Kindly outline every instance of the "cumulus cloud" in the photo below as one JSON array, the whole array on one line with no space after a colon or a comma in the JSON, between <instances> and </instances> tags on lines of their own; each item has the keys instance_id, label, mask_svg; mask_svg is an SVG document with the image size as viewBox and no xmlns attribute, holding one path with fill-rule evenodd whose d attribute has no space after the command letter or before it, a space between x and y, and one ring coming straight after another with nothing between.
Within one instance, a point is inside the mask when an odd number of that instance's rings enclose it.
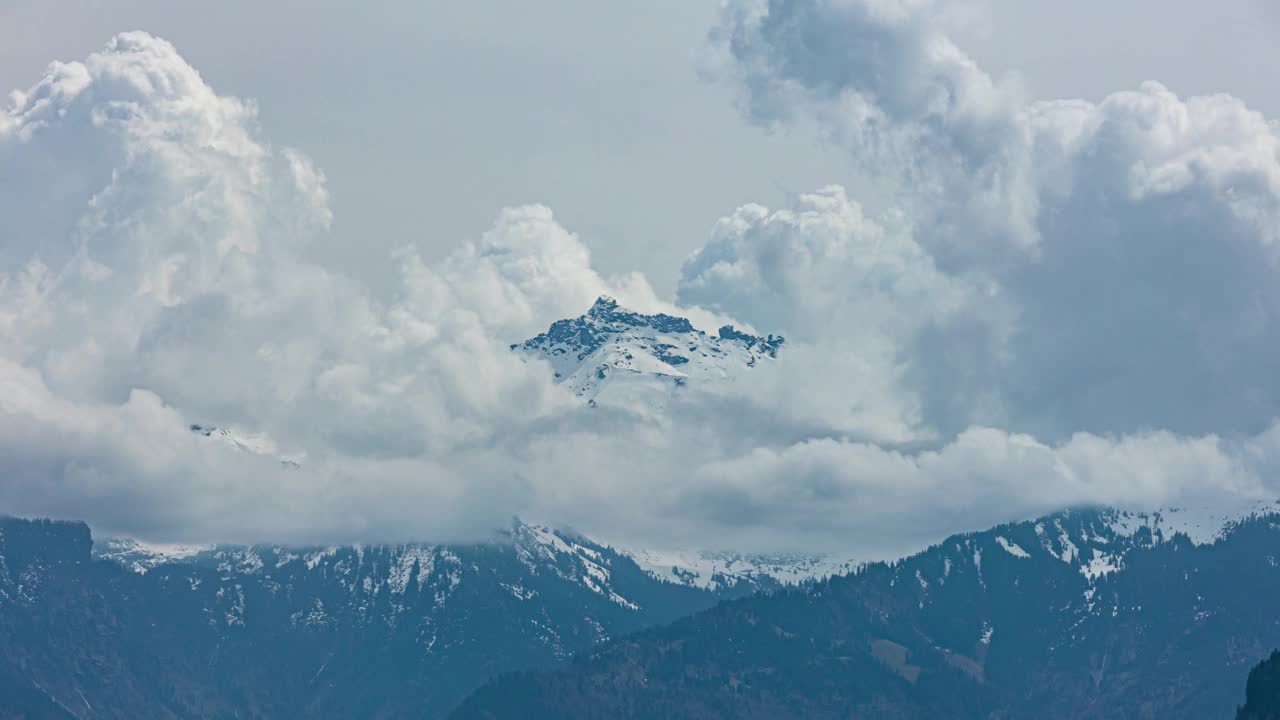
<instances>
[{"instance_id":1,"label":"cumulus cloud","mask_svg":"<svg viewBox=\"0 0 1280 720\"><path fill-rule=\"evenodd\" d=\"M831 141L849 149L861 168L894 199L911 194L920 204L912 212L929 211L926 227L932 250L946 263L962 262L965 253L990 240L1021 249L1035 244L1036 196L1025 187L1030 168L1022 151L1027 139L1019 117L1023 100L1015 82L993 79L947 37L937 21L938 10L932 0L740 0L725 4L720 25L711 32L711 69L736 83L746 115L766 128L812 118Z\"/></svg>"},{"instance_id":2,"label":"cumulus cloud","mask_svg":"<svg viewBox=\"0 0 1280 720\"><path fill-rule=\"evenodd\" d=\"M1157 83L1148 83L1137 90L1113 94L1096 105L1048 103L1030 107L1027 119L1036 136L1035 164L1043 170L1037 186L1043 209L1037 221L1042 238L1038 257L1005 273L1000 280L1019 305L1021 320L1007 381L1011 400L1037 427L1052 428L1057 417L1082 429L1122 431L1145 426L1191 432L1253 433L1266 426L1279 412L1280 388L1269 369L1280 357L1280 335L1275 234L1280 225L1280 143L1273 125L1238 99L1222 96L1183 99Z\"/></svg>"},{"instance_id":3,"label":"cumulus cloud","mask_svg":"<svg viewBox=\"0 0 1280 720\"><path fill-rule=\"evenodd\" d=\"M935 327L953 327L969 318L1000 320L1006 312L990 285L944 273L916 239L913 225L898 212L873 219L838 186L833 186L797 197L792 207L774 210L748 204L715 224L708 242L684 263L677 295L680 303L704 306L786 334L791 344L779 363L756 379L763 392L772 391L772 404L849 434L883 442L904 443L932 434L922 415L921 398L910 376L910 360L903 344ZM826 379L819 385L808 380L816 376Z\"/></svg>"},{"instance_id":4,"label":"cumulus cloud","mask_svg":"<svg viewBox=\"0 0 1280 720\"><path fill-rule=\"evenodd\" d=\"M1011 426L1058 438L1077 431L1130 432L1159 427L1190 434L1260 432L1277 414L1280 391L1270 370L1278 358L1275 232L1280 228L1280 147L1274 125L1237 99L1225 95L1183 99L1154 81L1096 102L1078 100L1027 102L1012 81L995 81L944 35L933 3L923 0L744 0L728 3L712 39L720 75L739 88L749 118L763 126L813 120L847 153L858 172L892 187L893 204L881 212L908 219L909 234L924 256L911 271L925 285L940 273L948 282L980 289L979 313L963 312L924 324L895 324L894 344L921 399L922 417L947 435L975 422ZM797 290L769 300L798 310L856 267L837 251L806 261L820 270L790 282ZM682 281L691 293L708 280L696 260ZM724 312L749 312L760 296L721 306ZM768 240L732 253L746 257L766 250ZM719 257L722 273L751 262Z\"/></svg>"},{"instance_id":5,"label":"cumulus cloud","mask_svg":"<svg viewBox=\"0 0 1280 720\"><path fill-rule=\"evenodd\" d=\"M84 513L103 526L240 535L355 532L474 531L473 511L492 506L485 519L499 524L517 508L475 499L519 495L499 492L462 501L491 482L484 477L459 478L438 461L444 454L556 411L568 402L538 369L514 359L493 331L530 327L531 312L560 312L606 289L580 244L539 207L508 212L480 243L463 248L439 271L427 268L410 248L397 259L403 282L396 305L384 308L343 275L307 262L307 244L330 221L323 175L298 151L272 148L261 136L252 104L216 95L168 43L141 33L126 33L82 63L55 63L36 87L14 95L0 125L4 203L5 262L0 280L0 320L5 376L23 393L4 407L18 443L5 454L5 505L14 512ZM265 434L284 451L307 457L306 483L273 460L194 451L188 424L212 425ZM342 508L371 507L364 520ZM82 508L92 496L115 501ZM492 482L515 482L504 470Z\"/></svg>"},{"instance_id":6,"label":"cumulus cloud","mask_svg":"<svg viewBox=\"0 0 1280 720\"><path fill-rule=\"evenodd\" d=\"M58 63L0 113L0 405L0 504L6 512L86 518L100 530L167 540L441 540L483 537L518 513L635 544L896 552L943 534L1081 503L1156 505L1212 495L1267 496L1277 464L1274 253L1279 174L1272 126L1232 97L1182 99L1154 83L1100 102L1027 103L1011 83L991 79L938 30L928 1L730 2L714 36L722 74L739 84L751 118L767 125L814 121L897 201L863 204L836 185L798 196L788 207L743 206L720 220L682 268L675 300L658 297L643 276L600 274L585 244L541 205L503 209L490 229L436 262L407 246L388 258L395 286L376 292L311 259L310 245L331 223L325 177L300 151L269 144L252 103L219 95L162 39L128 32L83 62ZM550 369L508 351L555 320L580 314L602 293L637 311L682 314L706 330L727 323L788 336L782 354L724 393L684 392L658 414L585 407L553 383ZM252 452L190 432L191 424L229 429L270 451Z\"/></svg>"},{"instance_id":7,"label":"cumulus cloud","mask_svg":"<svg viewBox=\"0 0 1280 720\"><path fill-rule=\"evenodd\" d=\"M308 247L331 221L324 175L298 150L271 147L261 131L253 104L216 94L167 42L142 33L125 33L82 63L54 63L36 87L13 95L0 123L0 182L6 189L0 233L6 237L0 283L0 378L5 386L0 501L8 512L87 518L102 530L194 539L338 540L483 537L532 505L534 492L519 449L538 435L575 427L579 404L554 384L548 368L520 360L507 346L544 329L551 320L580 313L600 294L611 294L641 311L675 311L637 274L606 278L593 269L586 246L540 205L503 210L492 228L433 265L408 246L387 259L399 281L384 304L341 272L308 261ZM223 428L271 449L261 454L213 443L190 431L190 425ZM704 325L723 320L712 312L692 310Z\"/></svg>"}]
</instances>

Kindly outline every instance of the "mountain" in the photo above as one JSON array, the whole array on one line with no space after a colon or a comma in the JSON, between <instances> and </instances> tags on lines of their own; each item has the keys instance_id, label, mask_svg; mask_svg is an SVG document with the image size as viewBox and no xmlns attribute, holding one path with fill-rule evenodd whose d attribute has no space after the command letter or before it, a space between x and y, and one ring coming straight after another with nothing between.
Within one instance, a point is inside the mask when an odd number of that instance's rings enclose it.
<instances>
[{"instance_id":1,"label":"mountain","mask_svg":"<svg viewBox=\"0 0 1280 720\"><path fill-rule=\"evenodd\" d=\"M1073 511L954 537L900 562L865 564L854 573L805 588L731 601L677 622L605 643L560 669L507 675L476 692L452 716L457 719L530 717L551 718L1227 718L1238 701L1239 677L1280 643L1280 614L1271 600L1280 592L1280 524L1274 504L1261 504L1223 511L1181 509L1152 514L1101 509Z\"/></svg>"},{"instance_id":2,"label":"mountain","mask_svg":"<svg viewBox=\"0 0 1280 720\"><path fill-rule=\"evenodd\" d=\"M766 562L725 556L687 585L661 581L629 555L574 534L517 521L494 541L472 545L412 545L293 548L273 546L157 546L118 540L96 544L83 523L0 519L0 717L443 717L473 690L498 675L458 708L455 717L773 717L1192 718L1225 716L1235 706L1239 677L1280 642L1280 618L1267 599L1280 592L1280 525L1270 504L1214 511L1178 509L1157 513L1083 509L955 537L901 562L860 564L852 574L748 597L750 570Z\"/></svg>"},{"instance_id":3,"label":"mountain","mask_svg":"<svg viewBox=\"0 0 1280 720\"><path fill-rule=\"evenodd\" d=\"M271 438L263 434L253 435L240 432L232 429L207 425L193 424L188 427L191 432L236 451L262 456L275 458L283 465L293 468L300 468L304 456L300 454L290 456L282 455Z\"/></svg>"},{"instance_id":4,"label":"mountain","mask_svg":"<svg viewBox=\"0 0 1280 720\"><path fill-rule=\"evenodd\" d=\"M711 606L720 599L749 593L754 586L725 584L714 591L658 581L624 555L578 536L519 522L491 542L472 545L417 545L292 548L269 546L155 546L119 540L95 546L85 524L2 519L0 531L0 716L59 717L440 717L487 678L508 670L553 666L599 642Z\"/></svg>"},{"instance_id":5,"label":"mountain","mask_svg":"<svg viewBox=\"0 0 1280 720\"><path fill-rule=\"evenodd\" d=\"M750 335L726 324L714 336L696 328L687 319L664 314L644 315L620 307L616 300L602 295L583 316L554 322L546 332L510 348L524 356L548 361L558 381L591 404L605 403L646 407L660 406L665 395L691 385L707 391L738 381L744 371L774 359L784 343L783 337Z\"/></svg>"},{"instance_id":6,"label":"mountain","mask_svg":"<svg viewBox=\"0 0 1280 720\"><path fill-rule=\"evenodd\" d=\"M634 410L658 411L673 392L697 390L713 391L737 382L760 363L774 361L785 342L782 337L752 335L725 324L714 336L695 328L688 319L664 314L644 315L623 308L612 298L601 295L582 317L555 321L546 332L509 348L527 358L546 360L552 368L556 381L570 388L589 405L622 405ZM771 590L851 570L857 565L852 560L816 554L749 554L706 548L638 548L620 550L658 580L713 591ZM283 455L269 435L207 424L191 424L190 431L230 450L274 458L291 468L302 468L303 455ZM97 552L141 570L168 559L180 559L191 555L197 548L149 546L131 540L107 538Z\"/></svg>"},{"instance_id":7,"label":"mountain","mask_svg":"<svg viewBox=\"0 0 1280 720\"><path fill-rule=\"evenodd\" d=\"M1236 720L1280 720L1280 651L1274 651L1269 658L1260 663L1250 671L1246 686L1246 704L1237 710Z\"/></svg>"},{"instance_id":8,"label":"mountain","mask_svg":"<svg viewBox=\"0 0 1280 720\"><path fill-rule=\"evenodd\" d=\"M750 370L775 360L786 341L778 335L757 336L724 324L714 335L698 329L686 318L664 314L646 315L623 308L611 297L601 295L583 316L554 322L546 332L509 348L527 358L547 361L557 382L567 387L591 406L618 406L642 412L657 412L676 392L716 392L749 379ZM670 549L632 548L620 550L658 579L711 590L747 586L767 591L852 570L857 564L849 559L817 554L746 554L721 549L687 548Z\"/></svg>"},{"instance_id":9,"label":"mountain","mask_svg":"<svg viewBox=\"0 0 1280 720\"><path fill-rule=\"evenodd\" d=\"M1280 643L1280 618L1265 600L1280 591L1274 505L1172 509L1157 513L1102 509L1078 510L952 538L913 557L889 563L858 563L830 556L739 553L700 549L620 548L570 532L518 520L487 543L318 547L156 545L128 539L94 539L84 524L0 518L0 717L443 717L456 707L456 717L961 717L1214 717L1229 714L1242 673ZM706 334L681 317L633 313L602 297L580 318L562 320L511 351L542 361L588 405L657 408L686 392L719 392L778 359L785 341L725 327ZM259 454L306 473L305 457L283 454L270 437L240 428L193 424L191 431L230 452Z\"/></svg>"},{"instance_id":10,"label":"mountain","mask_svg":"<svg viewBox=\"0 0 1280 720\"><path fill-rule=\"evenodd\" d=\"M852 560L841 560L828 555L795 553L781 554L762 553L750 554L708 550L662 551L623 548L617 551L631 559L652 576L663 581L712 590L752 587L758 591L770 591L808 583L835 575L848 574L860 565Z\"/></svg>"}]
</instances>

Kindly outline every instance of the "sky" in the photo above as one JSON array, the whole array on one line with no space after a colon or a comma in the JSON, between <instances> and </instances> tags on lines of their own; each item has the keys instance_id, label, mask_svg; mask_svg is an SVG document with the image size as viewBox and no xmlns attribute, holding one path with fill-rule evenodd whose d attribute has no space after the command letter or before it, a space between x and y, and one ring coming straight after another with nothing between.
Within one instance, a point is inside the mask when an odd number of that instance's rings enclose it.
<instances>
[{"instance_id":1,"label":"sky","mask_svg":"<svg viewBox=\"0 0 1280 720\"><path fill-rule=\"evenodd\" d=\"M741 120L729 89L700 79L697 61L719 0L663 0L632 6L578 0L532 3L489 1L451 3L380 0L354 12L341 3L308 1L179 3L155 0L2 0L0 9L0 92L31 86L50 60L81 60L119 31L144 30L170 41L219 93L255 100L272 142L303 148L327 174L335 213L333 234L315 246L325 259L379 285L388 249L412 241L435 259L479 233L503 206L545 203L589 244L600 267L609 272L642 271L665 294L674 291L678 264L702 243L715 219L745 202L771 204L830 183L852 183L851 169L808 131L763 133ZM1083 2L1063 3L990 0L947 4L946 19L969 52L994 74L1018 73L1036 98L1097 98L1157 78L1181 94L1232 93L1272 117L1280 116L1280 91L1263 70L1279 59L1272 39L1280 25L1280 12L1265 0Z\"/></svg>"},{"instance_id":2,"label":"sky","mask_svg":"<svg viewBox=\"0 0 1280 720\"><path fill-rule=\"evenodd\" d=\"M14 90L0 120L0 509L88 520L98 531L162 541L320 542L478 539L518 514L631 544L892 554L961 531L1085 503L1149 506L1277 495L1280 285L1275 282L1280 220L1280 92L1267 79L1279 15L1263 2L1078 4L909 0L741 0L612 6L596 3L385 3L357 13L336 3L3 2L0 6L0 84ZM692 396L663 415L591 412L505 348L585 309L604 292L637 309L724 320L789 338L776 366L739 397ZM191 434L191 423L232 428L270 452L242 453Z\"/></svg>"}]
</instances>

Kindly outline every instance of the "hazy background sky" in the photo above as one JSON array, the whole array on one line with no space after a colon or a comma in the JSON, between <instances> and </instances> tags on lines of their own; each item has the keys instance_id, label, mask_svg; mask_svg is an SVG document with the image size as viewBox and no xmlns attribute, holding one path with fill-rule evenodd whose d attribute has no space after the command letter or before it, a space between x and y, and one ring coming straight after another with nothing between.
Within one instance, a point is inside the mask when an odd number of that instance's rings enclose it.
<instances>
[{"instance_id":1,"label":"hazy background sky","mask_svg":"<svg viewBox=\"0 0 1280 720\"><path fill-rule=\"evenodd\" d=\"M51 59L81 59L119 31L141 29L169 40L220 94L255 99L274 143L303 148L328 175L335 219L332 235L315 246L321 257L380 287L388 249L412 241L437 258L488 226L502 206L543 202L592 249L596 264L606 272L641 270L663 295L673 291L679 262L702 243L715 219L747 201L779 206L789 197L835 181L854 185L846 161L806 132L765 133L741 121L728 87L699 81L695 58L720 4L715 0L475 2L454 3L390 0L360 5L309 0L174 2L170 0L0 0L0 89L27 88ZM1280 116L1280 89L1271 72L1280 62L1280 10L1265 0L1086 0L1068 3L1040 0L989 0L950 4L951 35L995 76L1016 69L1034 98L1097 98L1157 78L1181 95L1230 92L1269 116Z\"/></svg>"}]
</instances>

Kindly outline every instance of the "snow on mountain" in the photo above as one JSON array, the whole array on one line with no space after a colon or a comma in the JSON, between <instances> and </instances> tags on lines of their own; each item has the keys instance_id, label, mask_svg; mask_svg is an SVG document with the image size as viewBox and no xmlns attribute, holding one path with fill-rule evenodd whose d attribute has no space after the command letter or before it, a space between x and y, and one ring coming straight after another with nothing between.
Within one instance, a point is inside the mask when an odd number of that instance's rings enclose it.
<instances>
[{"instance_id":1,"label":"snow on mountain","mask_svg":"<svg viewBox=\"0 0 1280 720\"><path fill-rule=\"evenodd\" d=\"M557 531L547 526L517 522L512 533L521 560L533 571L538 563L570 570L564 577L579 583L619 604L627 605L629 601L609 591L610 567L614 557L628 558L651 577L662 581L713 591L745 587L759 590L798 584L811 580L854 571L858 563L819 554L744 554L721 551L690 550L669 552L609 546L578 534Z\"/></svg>"},{"instance_id":2,"label":"snow on mountain","mask_svg":"<svg viewBox=\"0 0 1280 720\"><path fill-rule=\"evenodd\" d=\"M602 402L631 406L637 400L653 404L659 390L672 391L694 383L699 389L713 390L719 386L736 382L742 371L775 358L785 339L771 335L763 337L741 332L726 324L714 336L696 328L686 319L663 314L644 315L621 308L614 299L602 295L582 317L555 321L548 331L510 348L527 356L548 361L558 381L593 405Z\"/></svg>"},{"instance_id":3,"label":"snow on mountain","mask_svg":"<svg viewBox=\"0 0 1280 720\"><path fill-rule=\"evenodd\" d=\"M571 532L517 520L491 542L456 546L417 544L328 547L159 545L129 540L101 540L93 546L95 556L115 561L139 575L163 574L168 583L205 597L211 623L234 628L264 602L262 594L289 590L289 623L317 627L338 622L338 616L363 618L381 612L390 624L409 609L409 596L429 598L429 616L439 623L477 602L515 602L536 621L549 603L563 609L588 601L595 609L585 622L589 627L609 614L617 622L644 617L667 606L675 587L722 598L801 584L831 576L863 573L868 565L821 555L618 549ZM1149 511L1104 508L1065 511L1033 520L954 537L914 557L933 560L917 562L902 580L920 587L921 603L933 602L958 572L967 573L981 586L1007 575L1011 562L1019 571L1079 577L1082 593L1071 611L1083 618L1114 611L1124 603L1104 582L1129 574L1131 559L1183 536L1196 545L1209 545L1229 536L1239 524L1252 518L1280 515L1278 502L1251 502ZM536 632L561 657L571 653L560 632L549 625ZM602 627L591 631L599 641L612 633Z\"/></svg>"},{"instance_id":4,"label":"snow on mountain","mask_svg":"<svg viewBox=\"0 0 1280 720\"><path fill-rule=\"evenodd\" d=\"M94 556L115 561L141 575L165 563L186 562L213 568L226 577L258 575L297 562L303 563L308 571L341 576L351 575L357 566L376 556L380 570L375 574L365 574L361 581L364 590L375 593L385 584L392 594L403 594L415 564L420 584L437 571L458 565L457 548L425 544L325 547L184 545L150 543L128 538L108 538L96 542L93 549ZM539 576L551 576L581 586L625 608L636 610L637 605L612 588L612 564L622 555L581 536L515 520L510 530L502 532L489 545L495 549L510 548L528 573ZM456 586L460 575L450 571L450 586Z\"/></svg>"},{"instance_id":5,"label":"snow on mountain","mask_svg":"<svg viewBox=\"0 0 1280 720\"><path fill-rule=\"evenodd\" d=\"M601 716L620 715L655 698L687 717L713 707L725 715L842 717L850 707L874 707L893 717L967 717L996 708L1001 717L1212 717L1231 707L1231 695L1217 690L1275 647L1280 630L1268 600L1280 590L1276 548L1280 546L1280 504L1228 503L1211 499L1194 507L1152 511L1082 508L953 536L905 559L863 564L852 574L811 588L722 605L663 630L601 648L567 667L499 682L474 696L459 715L467 718L500 715L499 708L517 708L526 716L546 715L564 707L586 708ZM934 707L913 705L918 697L942 698ZM1222 669L1221 677L1205 678L1205 668Z\"/></svg>"},{"instance_id":6,"label":"snow on mountain","mask_svg":"<svg viewBox=\"0 0 1280 720\"><path fill-rule=\"evenodd\" d=\"M1026 552L1023 548L1002 536L997 536L996 539L999 545L1007 552L1015 557L1022 558L1031 558L1030 554Z\"/></svg>"},{"instance_id":7,"label":"snow on mountain","mask_svg":"<svg viewBox=\"0 0 1280 720\"><path fill-rule=\"evenodd\" d=\"M96 556L115 561L140 574L144 574L155 567L165 563L186 560L213 549L211 545L159 544L144 542L128 538L109 538L94 542L93 552Z\"/></svg>"},{"instance_id":8,"label":"snow on mountain","mask_svg":"<svg viewBox=\"0 0 1280 720\"><path fill-rule=\"evenodd\" d=\"M1119 509L1108 511L1112 518L1111 527L1120 536L1132 536L1144 527L1166 541L1178 533L1185 535L1195 544L1199 545L1212 543L1221 538L1234 524L1253 517L1280 513L1280 501L1224 499L1216 501L1204 501L1191 506L1174 507L1153 511Z\"/></svg>"},{"instance_id":9,"label":"snow on mountain","mask_svg":"<svg viewBox=\"0 0 1280 720\"><path fill-rule=\"evenodd\" d=\"M614 299L602 295L583 316L555 321L545 333L510 346L512 351L548 362L557 381L589 403L660 410L666 398L687 388L710 392L744 380L750 369L775 360L784 343L783 337L751 335L726 324L713 335L695 328L688 319L665 314L645 315L623 308ZM588 589L622 607L634 607L633 601L611 587L611 563L622 557L630 559L648 575L661 581L712 591L745 587L769 589L857 571L861 564L851 559L817 554L753 554L693 549L613 548L582 536L517 521L501 541L512 543L520 560L531 573L550 573ZM1083 530L1068 512L1037 523L1038 543L997 535L997 550L1026 561L1043 554L1074 565L1090 581L1123 570L1126 549L1166 541L1181 532L1197 544L1212 543L1242 519L1279 510L1274 502L1222 502L1159 510L1101 509ZM206 547L150 545L128 540L111 540L97 554L117 559L140 573L170 560L188 559L210 550ZM283 456L271 438L219 427L192 425L191 431L246 453L279 458L282 463L298 468L300 458ZM309 551L307 564L312 567L336 549ZM969 553L975 565L981 565L981 548ZM274 552L283 558L287 551L278 547ZM512 593L526 592L513 584Z\"/></svg>"},{"instance_id":10,"label":"snow on mountain","mask_svg":"<svg viewBox=\"0 0 1280 720\"><path fill-rule=\"evenodd\" d=\"M636 603L613 585L614 563L630 560L651 579L715 592L739 589L767 590L854 571L858 563L817 554L743 554L720 551L659 551L613 547L578 534L553 529L549 526L517 521L491 543L496 547L510 547L527 572L536 576L550 576L585 588L624 608L637 609ZM351 571L341 559L350 556L358 559L368 553L385 553L384 576L365 579L374 592L385 582L394 594L402 594L413 563L418 563L421 582L439 567L447 567L455 560L447 547L422 544L335 547L235 546L158 544L127 538L108 538L95 542L94 555L115 561L140 575L169 562L189 562L214 567L226 576L252 575L299 560L311 571L345 574ZM520 585L511 585L512 593L526 592Z\"/></svg>"},{"instance_id":11,"label":"snow on mountain","mask_svg":"<svg viewBox=\"0 0 1280 720\"><path fill-rule=\"evenodd\" d=\"M855 572L862 566L857 560L822 554L752 554L694 549L673 551L613 546L580 535L518 520L492 544L511 547L520 563L533 575L549 575L580 586L620 606L634 610L637 604L612 585L613 564L628 559L655 580L711 591L747 588L767 590ZM1241 501L1153 510L1107 508L1094 511L1065 511L1034 523L1034 541L1000 532L993 536L997 548L1018 560L1050 559L1076 566L1079 572L1091 581L1124 569L1125 556L1134 549L1171 541L1176 534L1186 535L1194 545L1211 544L1226 535L1237 523L1254 517L1280 514L1280 503L1271 501ZM337 555L363 556L367 552L387 552L386 577L367 579L373 591L385 583L394 591L402 592L409 572L416 561L424 579L438 563L442 568L457 560L446 547L418 544L392 546L305 548L158 544L123 538L111 538L95 542L94 555L116 561L135 572L144 573L162 564L183 561L207 563L228 574L255 574L268 563L276 567L301 557L309 570L334 564ZM980 569L982 549L976 547L954 562L970 559ZM512 593L525 592L513 584Z\"/></svg>"},{"instance_id":12,"label":"snow on mountain","mask_svg":"<svg viewBox=\"0 0 1280 720\"><path fill-rule=\"evenodd\" d=\"M1185 535L1194 545L1212 544L1226 535L1236 524L1254 517L1280 514L1280 502L1257 500L1221 501L1154 510L1108 508L1088 513L1069 511L1051 516L1034 524L1036 544L995 534L995 546L1016 559L1029 560L1039 556L1074 565L1090 581L1124 569L1124 557L1132 549L1170 541L1178 534ZM658 551L630 548L620 550L653 576L662 580L713 590L742 582L762 587L793 585L857 571L862 563L822 554L743 554L719 551ZM966 555L980 568L982 550L978 548Z\"/></svg>"},{"instance_id":13,"label":"snow on mountain","mask_svg":"<svg viewBox=\"0 0 1280 720\"><path fill-rule=\"evenodd\" d=\"M563 579L579 584L621 606L633 610L638 609L638 605L617 592L612 585L612 564L618 554L608 552L606 548L579 536L558 532L546 526L526 524L516 521L511 534L520 561L534 574L548 568Z\"/></svg>"},{"instance_id":14,"label":"snow on mountain","mask_svg":"<svg viewBox=\"0 0 1280 720\"><path fill-rule=\"evenodd\" d=\"M1033 521L1002 526L991 531L995 546L1019 562L1046 561L1071 565L1091 584L1126 569L1126 560L1131 553L1171 542L1180 535L1195 545L1211 545L1228 536L1238 525L1251 519L1280 515L1280 501L1221 499L1195 505L1154 510L1111 508L1065 511ZM981 573L983 546L943 547L941 552L956 554L954 562L963 564L969 557ZM976 536L963 536L967 544ZM948 556L948 567L954 561Z\"/></svg>"},{"instance_id":15,"label":"snow on mountain","mask_svg":"<svg viewBox=\"0 0 1280 720\"><path fill-rule=\"evenodd\" d=\"M251 434L232 429L206 425L192 424L189 429L196 434L237 450L260 456L278 458L281 464L295 468L299 467L304 455L282 455L274 441L266 434Z\"/></svg>"},{"instance_id":16,"label":"snow on mountain","mask_svg":"<svg viewBox=\"0 0 1280 720\"><path fill-rule=\"evenodd\" d=\"M714 335L695 328L688 319L664 314L646 315L621 308L615 299L602 295L582 317L555 321L546 332L510 348L527 357L548 361L557 380L593 406L601 403L638 409L661 409L668 394L691 386L710 392L738 382L744 373L761 363L774 361L785 340L779 335L755 336L725 324ZM657 580L710 590L739 586L765 589L853 570L855 562L816 555L747 555L718 551L688 550L674 552L619 550ZM542 526L517 523L510 534L522 561L532 569L538 563L551 564L571 579L625 607L632 602L608 588L608 559L597 554L602 545ZM217 426L193 424L190 431L236 450L278 459L288 466L299 467L301 458L284 456L270 437ZM113 557L142 572L171 559L193 556L211 548L192 549L189 555L174 554L184 551L127 540L114 540L98 554Z\"/></svg>"},{"instance_id":17,"label":"snow on mountain","mask_svg":"<svg viewBox=\"0 0 1280 720\"><path fill-rule=\"evenodd\" d=\"M719 551L685 551L663 552L640 549L625 549L620 551L632 558L639 566L658 579L704 589L715 590L743 583L758 587L794 585L835 575L847 574L857 569L859 564L852 560L843 560L820 554L743 554Z\"/></svg>"},{"instance_id":18,"label":"snow on mountain","mask_svg":"<svg viewBox=\"0 0 1280 720\"><path fill-rule=\"evenodd\" d=\"M582 317L555 321L545 333L510 347L513 351L549 362L557 382L567 387L592 405L603 404L639 409L661 409L667 394L689 388L712 392L740 381L744 374L761 363L774 361L785 339L776 335L756 336L725 325L713 335L694 327L688 319L665 314L645 315L620 307L615 299L602 295ZM712 590L745 583L756 588L796 583L853 569L854 562L817 555L747 555L720 551L686 550L672 552L625 548L621 551L654 577L669 582Z\"/></svg>"},{"instance_id":19,"label":"snow on mountain","mask_svg":"<svg viewBox=\"0 0 1280 720\"><path fill-rule=\"evenodd\" d=\"M295 547L274 545L183 547L93 538L86 524L0 517L0 626L10 631L0 643L1 686L22 676L81 706L123 708L134 717L148 713L127 708L166 707L175 687L218 688L231 694L212 711L208 694L199 694L178 714L248 717L266 708L284 708L286 716L442 718L470 691L495 674L556 665L609 639L688 616L750 589L717 593L661 582L647 575L628 558L571 533L519 522L489 541L470 544L404 544ZM115 681L79 687L74 668L88 664L108 668Z\"/></svg>"}]
</instances>

